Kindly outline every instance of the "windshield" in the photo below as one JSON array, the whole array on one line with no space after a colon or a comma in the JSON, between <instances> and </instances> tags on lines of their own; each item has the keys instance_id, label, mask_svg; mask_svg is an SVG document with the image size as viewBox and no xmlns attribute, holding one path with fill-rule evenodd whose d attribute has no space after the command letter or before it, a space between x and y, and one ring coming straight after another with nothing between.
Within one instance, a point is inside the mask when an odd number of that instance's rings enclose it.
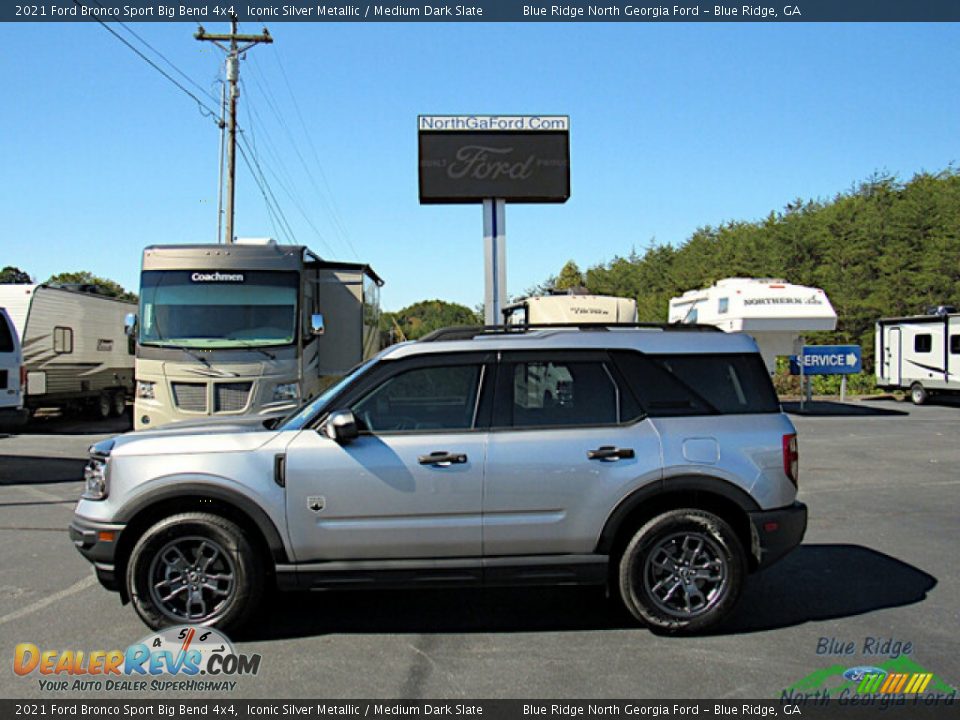
<instances>
[{"instance_id":1,"label":"windshield","mask_svg":"<svg viewBox=\"0 0 960 720\"><path fill-rule=\"evenodd\" d=\"M325 406L345 388L369 369L378 359L374 357L356 367L340 380L318 396L309 401L293 414L285 419L277 426L276 430L298 430L324 410Z\"/></svg>"},{"instance_id":2,"label":"windshield","mask_svg":"<svg viewBox=\"0 0 960 720\"><path fill-rule=\"evenodd\" d=\"M166 271L144 271L141 275L140 344L196 348L232 348L291 344L296 337L299 276L297 272L253 271L170 270Z\"/></svg>"}]
</instances>

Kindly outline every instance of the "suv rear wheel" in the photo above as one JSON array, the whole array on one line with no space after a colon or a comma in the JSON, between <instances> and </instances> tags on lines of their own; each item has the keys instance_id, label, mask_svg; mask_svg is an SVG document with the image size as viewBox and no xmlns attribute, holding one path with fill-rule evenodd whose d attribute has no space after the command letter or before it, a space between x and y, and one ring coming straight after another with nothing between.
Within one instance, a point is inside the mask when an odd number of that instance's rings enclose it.
<instances>
[{"instance_id":1,"label":"suv rear wheel","mask_svg":"<svg viewBox=\"0 0 960 720\"><path fill-rule=\"evenodd\" d=\"M723 621L731 612L740 596L746 572L745 556L741 543L728 523L712 513L694 509L678 509L657 516L642 526L629 542L620 560L619 571L620 594L625 605L634 617L655 630L671 633L690 633L705 630Z\"/></svg>"},{"instance_id":2,"label":"suv rear wheel","mask_svg":"<svg viewBox=\"0 0 960 720\"><path fill-rule=\"evenodd\" d=\"M169 517L150 527L136 543L131 554L126 573L127 590L137 613L153 629L179 624L193 624L227 629L239 627L254 613L261 598L265 582L263 563L239 526L220 516L204 513L184 513Z\"/></svg>"}]
</instances>

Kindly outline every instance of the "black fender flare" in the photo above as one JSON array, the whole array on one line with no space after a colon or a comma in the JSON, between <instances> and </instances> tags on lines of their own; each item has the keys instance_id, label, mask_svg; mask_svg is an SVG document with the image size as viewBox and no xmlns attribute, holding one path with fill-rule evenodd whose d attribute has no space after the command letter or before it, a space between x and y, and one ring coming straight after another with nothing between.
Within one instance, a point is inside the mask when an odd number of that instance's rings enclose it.
<instances>
[{"instance_id":1,"label":"black fender flare","mask_svg":"<svg viewBox=\"0 0 960 720\"><path fill-rule=\"evenodd\" d=\"M646 503L675 494L697 494L718 497L734 505L743 511L745 519L751 513L761 509L758 503L745 491L727 480L713 476L682 475L662 479L639 488L622 500L607 518L598 540L596 553L609 554L614 548L614 543L622 525L632 514Z\"/></svg>"},{"instance_id":2,"label":"black fender flare","mask_svg":"<svg viewBox=\"0 0 960 720\"><path fill-rule=\"evenodd\" d=\"M284 563L289 561L288 554L279 530L266 512L252 500L231 489L204 483L189 482L170 484L152 491L147 492L121 507L116 516L116 522L127 524L142 512L160 503L186 497L204 497L231 506L248 517L257 527L264 539L274 561Z\"/></svg>"}]
</instances>

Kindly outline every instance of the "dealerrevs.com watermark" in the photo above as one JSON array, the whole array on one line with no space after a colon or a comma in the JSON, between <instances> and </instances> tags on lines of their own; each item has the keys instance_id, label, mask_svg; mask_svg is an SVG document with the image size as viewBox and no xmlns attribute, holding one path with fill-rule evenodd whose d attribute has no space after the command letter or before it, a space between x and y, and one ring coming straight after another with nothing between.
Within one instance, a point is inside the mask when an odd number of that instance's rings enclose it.
<instances>
[{"instance_id":1,"label":"dealerrevs.com watermark","mask_svg":"<svg viewBox=\"0 0 960 720\"><path fill-rule=\"evenodd\" d=\"M46 692L94 691L111 693L160 692L199 692L234 691L237 686L237 677L258 675L261 663L261 655L237 653L228 637L215 629L179 625L146 637L122 650L43 649L30 642L21 642L15 646L13 668L16 675L26 678L36 678L40 690Z\"/></svg>"}]
</instances>

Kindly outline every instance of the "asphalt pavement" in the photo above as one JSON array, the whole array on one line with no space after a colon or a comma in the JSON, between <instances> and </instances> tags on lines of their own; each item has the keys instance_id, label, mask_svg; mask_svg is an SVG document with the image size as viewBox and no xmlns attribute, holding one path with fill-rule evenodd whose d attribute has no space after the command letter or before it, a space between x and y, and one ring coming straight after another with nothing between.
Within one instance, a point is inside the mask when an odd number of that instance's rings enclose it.
<instances>
[{"instance_id":1,"label":"asphalt pavement","mask_svg":"<svg viewBox=\"0 0 960 720\"><path fill-rule=\"evenodd\" d=\"M889 400L814 406L792 416L801 437L800 497L810 506L810 524L804 544L776 566L751 578L732 622L711 636L687 638L660 637L634 624L597 590L577 588L464 591L451 590L275 595L246 633L234 639L239 650L263 656L259 675L240 679L234 698L780 698L782 691L830 666L884 665L891 653L867 654L863 649L910 643L909 661L956 687L960 684L960 661L955 633L960 619L960 527L957 510L960 497L960 407L948 405L914 406ZM36 674L22 679L13 673L14 645L28 641L44 649L120 650L149 634L131 608L95 583L89 564L74 550L65 531L77 496L88 445L124 429L124 419L97 424L77 419L51 419L0 441L0 698L101 696L105 694L41 692ZM856 650L849 656L834 650L851 642Z\"/></svg>"}]
</instances>

